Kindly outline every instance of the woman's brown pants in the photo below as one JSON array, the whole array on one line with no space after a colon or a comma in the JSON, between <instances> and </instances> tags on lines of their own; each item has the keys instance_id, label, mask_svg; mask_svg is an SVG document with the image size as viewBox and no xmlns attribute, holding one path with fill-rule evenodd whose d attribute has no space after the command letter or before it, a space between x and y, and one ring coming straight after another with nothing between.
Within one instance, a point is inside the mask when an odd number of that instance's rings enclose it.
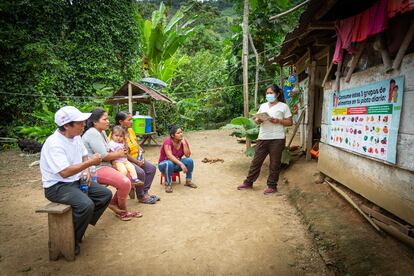
<instances>
[{"instance_id":1,"label":"woman's brown pants","mask_svg":"<svg viewBox=\"0 0 414 276\"><path fill-rule=\"evenodd\" d=\"M267 155L270 155L269 174L267 181L267 186L271 188L276 188L279 177L280 171L282 152L285 146L285 139L275 139L271 140L258 140L256 146L255 154L250 167L248 175L244 181L244 185L252 185L257 179L259 177L262 165Z\"/></svg>"}]
</instances>

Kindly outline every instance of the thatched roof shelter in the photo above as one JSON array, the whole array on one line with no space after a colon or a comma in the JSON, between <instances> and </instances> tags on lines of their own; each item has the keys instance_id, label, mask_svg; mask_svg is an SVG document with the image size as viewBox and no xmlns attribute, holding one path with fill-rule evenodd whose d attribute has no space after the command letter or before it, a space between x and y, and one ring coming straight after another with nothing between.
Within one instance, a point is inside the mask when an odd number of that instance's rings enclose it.
<instances>
[{"instance_id":1,"label":"thatched roof shelter","mask_svg":"<svg viewBox=\"0 0 414 276\"><path fill-rule=\"evenodd\" d=\"M155 135L157 131L156 129L155 110L153 103L153 101L163 101L172 104L176 103L165 95L149 87L144 84L130 81L127 81L124 85L119 88L113 95L106 100L107 104L115 105L128 103L128 108L130 113L132 113L132 102L148 104L149 106L149 114L153 119L152 123L153 125L153 132L144 134L144 139L143 144L146 140L150 141L152 140L157 143L152 137L152 135Z\"/></svg>"},{"instance_id":2,"label":"thatched roof shelter","mask_svg":"<svg viewBox=\"0 0 414 276\"><path fill-rule=\"evenodd\" d=\"M124 104L129 102L129 95L132 102L143 103L150 104L152 100L160 101L164 101L168 103L175 103L174 101L163 94L141 83L131 82L133 81L127 81L124 85L119 88L105 103L112 104Z\"/></svg>"}]
</instances>

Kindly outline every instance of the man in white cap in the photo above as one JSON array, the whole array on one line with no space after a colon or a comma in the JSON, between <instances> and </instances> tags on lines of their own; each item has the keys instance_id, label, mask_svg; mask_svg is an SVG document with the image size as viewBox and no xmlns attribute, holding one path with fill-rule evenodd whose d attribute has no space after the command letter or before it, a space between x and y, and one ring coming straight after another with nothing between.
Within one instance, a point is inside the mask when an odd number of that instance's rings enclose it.
<instances>
[{"instance_id":1,"label":"man in white cap","mask_svg":"<svg viewBox=\"0 0 414 276\"><path fill-rule=\"evenodd\" d=\"M46 198L53 202L71 205L75 232L75 253L77 256L80 252L80 248L79 244L89 224L95 225L108 205L112 197L111 191L102 185L95 183L90 183L88 195L81 191L79 181L82 171L89 173L88 168L93 165L99 165L101 161L101 155L95 154L89 160L88 153L80 136L84 132L85 121L90 117L91 113L83 113L73 106L64 106L55 113L55 122L59 128L50 136L46 140L42 148L40 162L41 175Z\"/></svg>"}]
</instances>

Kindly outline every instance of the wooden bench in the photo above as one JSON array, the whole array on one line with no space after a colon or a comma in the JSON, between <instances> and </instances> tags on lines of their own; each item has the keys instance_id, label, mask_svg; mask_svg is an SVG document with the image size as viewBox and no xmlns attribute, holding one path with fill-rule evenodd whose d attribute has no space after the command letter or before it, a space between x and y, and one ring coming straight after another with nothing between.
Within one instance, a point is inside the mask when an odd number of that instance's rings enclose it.
<instances>
[{"instance_id":1,"label":"wooden bench","mask_svg":"<svg viewBox=\"0 0 414 276\"><path fill-rule=\"evenodd\" d=\"M43 207L37 209L36 213L48 213L48 223L49 239L48 243L49 251L49 260L57 260L61 254L69 261L73 261L75 258L75 246L74 229L72 217L72 210L70 205L55 203L50 202Z\"/></svg>"}]
</instances>

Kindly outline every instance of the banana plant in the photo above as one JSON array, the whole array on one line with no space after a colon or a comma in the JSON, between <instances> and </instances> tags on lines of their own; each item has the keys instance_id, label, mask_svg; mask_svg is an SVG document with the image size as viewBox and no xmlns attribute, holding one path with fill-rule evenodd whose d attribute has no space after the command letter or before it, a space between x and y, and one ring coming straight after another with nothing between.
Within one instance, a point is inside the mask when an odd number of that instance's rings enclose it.
<instances>
[{"instance_id":1,"label":"banana plant","mask_svg":"<svg viewBox=\"0 0 414 276\"><path fill-rule=\"evenodd\" d=\"M259 126L255 123L253 119L244 117L239 117L232 119L230 123L223 127L223 129L229 129L233 131L230 135L235 136L239 138L244 138L244 137L252 141L256 140L258 138L259 130ZM255 151L255 147L254 146L249 148L245 151L246 155L251 157L254 155Z\"/></svg>"},{"instance_id":2,"label":"banana plant","mask_svg":"<svg viewBox=\"0 0 414 276\"><path fill-rule=\"evenodd\" d=\"M138 16L136 19L141 32L142 46L142 51L144 54L144 69L146 76L155 77L169 83L175 70L183 59L177 59L176 54L181 46L192 34L194 29L189 27L195 20L191 19L183 23L185 13L189 8L182 10L178 10L172 18L167 20L165 4L161 3L159 9L153 12L151 20L144 20Z\"/></svg>"},{"instance_id":3,"label":"banana plant","mask_svg":"<svg viewBox=\"0 0 414 276\"><path fill-rule=\"evenodd\" d=\"M43 144L47 137L55 131L57 127L54 121L54 112L50 111L45 103L42 103L42 109L37 110L33 113L33 117L37 119L38 125L27 126L22 126L18 127L18 132L26 138L33 139L42 144Z\"/></svg>"}]
</instances>

